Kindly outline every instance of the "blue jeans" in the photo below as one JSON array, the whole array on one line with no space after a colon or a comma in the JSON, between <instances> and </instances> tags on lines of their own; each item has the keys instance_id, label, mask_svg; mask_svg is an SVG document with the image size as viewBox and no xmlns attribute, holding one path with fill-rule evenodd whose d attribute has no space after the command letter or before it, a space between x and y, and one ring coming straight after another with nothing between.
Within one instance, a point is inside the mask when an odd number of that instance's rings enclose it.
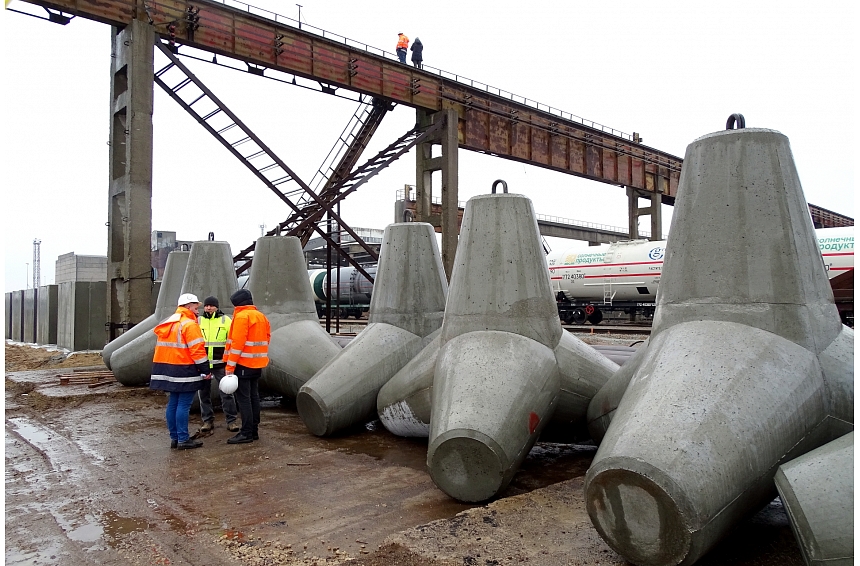
<instances>
[{"instance_id":1,"label":"blue jeans","mask_svg":"<svg viewBox=\"0 0 860 566\"><path fill-rule=\"evenodd\" d=\"M406 63L406 60L407 50L403 48L398 48L397 50L396 48L396 53L399 59L400 63Z\"/></svg>"},{"instance_id":2,"label":"blue jeans","mask_svg":"<svg viewBox=\"0 0 860 566\"><path fill-rule=\"evenodd\" d=\"M197 392L200 404L201 416L203 422L214 421L214 411L212 401L211 387ZM222 409L225 415L227 425L236 420L237 416L237 412L235 400L233 395L224 393L218 390L222 404ZM212 368L213 379L211 385L217 388L221 378L225 376L225 367Z\"/></svg>"},{"instance_id":3,"label":"blue jeans","mask_svg":"<svg viewBox=\"0 0 860 566\"><path fill-rule=\"evenodd\" d=\"M189 411L195 395L195 391L188 392L169 392L169 397L166 412L166 416L167 424L171 440L176 440L181 443L189 440L188 425L189 415Z\"/></svg>"}]
</instances>

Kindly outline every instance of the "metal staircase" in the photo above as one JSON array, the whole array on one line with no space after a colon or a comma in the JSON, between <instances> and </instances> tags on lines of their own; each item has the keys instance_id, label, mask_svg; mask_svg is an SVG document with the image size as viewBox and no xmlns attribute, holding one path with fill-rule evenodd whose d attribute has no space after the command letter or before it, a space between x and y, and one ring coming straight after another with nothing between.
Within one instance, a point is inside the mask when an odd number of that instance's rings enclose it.
<instances>
[{"instance_id":1,"label":"metal staircase","mask_svg":"<svg viewBox=\"0 0 860 566\"><path fill-rule=\"evenodd\" d=\"M160 41L156 41L156 46L170 62L155 73L155 81L163 90L192 116L294 211L294 216L305 220L309 228L315 231L362 274L368 276L363 268L348 255L326 231L310 218L313 209L317 210L319 215L325 213L371 255L376 255L373 249L366 245L340 217L331 206L303 181L276 155L185 66L170 49ZM294 182L299 187L283 192L289 182ZM304 200L305 204L302 208L292 200Z\"/></svg>"}]
</instances>

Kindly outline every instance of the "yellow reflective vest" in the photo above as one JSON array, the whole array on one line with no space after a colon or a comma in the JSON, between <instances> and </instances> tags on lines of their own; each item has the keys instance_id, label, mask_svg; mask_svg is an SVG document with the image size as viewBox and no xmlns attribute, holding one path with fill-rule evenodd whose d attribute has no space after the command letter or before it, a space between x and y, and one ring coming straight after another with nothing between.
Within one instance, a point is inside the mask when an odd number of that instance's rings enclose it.
<instances>
[{"instance_id":1,"label":"yellow reflective vest","mask_svg":"<svg viewBox=\"0 0 860 566\"><path fill-rule=\"evenodd\" d=\"M231 323L231 318L217 310L212 317L208 317L204 314L198 317L198 322L205 340L205 346L209 361L210 367L223 366L224 363L222 359Z\"/></svg>"}]
</instances>

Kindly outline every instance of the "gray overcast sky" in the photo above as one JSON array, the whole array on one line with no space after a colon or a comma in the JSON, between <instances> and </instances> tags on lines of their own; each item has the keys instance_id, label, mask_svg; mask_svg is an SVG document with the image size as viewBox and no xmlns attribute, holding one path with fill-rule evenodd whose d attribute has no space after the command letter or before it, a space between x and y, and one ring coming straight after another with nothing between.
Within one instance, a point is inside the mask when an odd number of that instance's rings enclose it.
<instances>
[{"instance_id":1,"label":"gray overcast sky","mask_svg":"<svg viewBox=\"0 0 860 566\"><path fill-rule=\"evenodd\" d=\"M705 3L684 1L546 2L511 3L440 0L428 3L339 0L303 0L302 19L308 24L393 52L398 31L423 39L425 63L521 95L629 133L640 132L646 145L683 157L687 144L702 135L722 129L729 114L743 112L748 127L772 128L788 135L808 202L854 217L855 76L856 9L853 2L738 1ZM56 256L69 252L93 256L106 254L110 61L110 27L78 18L65 27L6 11L0 15L4 93L2 166L5 273L5 291L25 288L34 238L41 239L42 284L53 283ZM272 227L287 216L287 208L188 115L156 87L154 121L153 229L176 231L181 240L205 239L209 230L230 243L234 254L260 235L260 223ZM354 102L186 59L190 69L307 182L357 107ZM460 199L488 192L493 179L504 178L512 191L530 196L538 213L625 227L626 203L623 189L465 151L460 152ZM342 215L354 227L384 228L393 218L395 192L414 181L414 155L410 153L343 202ZM383 122L364 158L392 142L414 123L415 111L398 106ZM257 0L254 4L293 18L298 14L295 3ZM39 11L16 0L9 7ZM666 210L664 232L672 211Z\"/></svg>"}]
</instances>

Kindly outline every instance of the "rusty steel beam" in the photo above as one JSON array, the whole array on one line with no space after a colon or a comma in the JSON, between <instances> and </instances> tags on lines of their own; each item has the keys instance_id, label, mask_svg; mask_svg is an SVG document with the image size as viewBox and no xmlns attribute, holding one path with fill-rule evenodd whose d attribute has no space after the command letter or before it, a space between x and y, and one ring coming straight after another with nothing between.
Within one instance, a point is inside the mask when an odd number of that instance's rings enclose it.
<instances>
[{"instance_id":1,"label":"rusty steel beam","mask_svg":"<svg viewBox=\"0 0 860 566\"><path fill-rule=\"evenodd\" d=\"M272 20L209 0L23 0L29 3L121 27L136 19L149 21L163 37L174 36L177 43L238 59L252 65L270 68L414 107L435 111L451 108L457 110L459 147L518 161L606 183L661 193L663 203L673 204L683 159L640 144L622 135L616 135L481 89L391 60L363 49L303 31L286 23Z\"/></svg>"}]
</instances>

